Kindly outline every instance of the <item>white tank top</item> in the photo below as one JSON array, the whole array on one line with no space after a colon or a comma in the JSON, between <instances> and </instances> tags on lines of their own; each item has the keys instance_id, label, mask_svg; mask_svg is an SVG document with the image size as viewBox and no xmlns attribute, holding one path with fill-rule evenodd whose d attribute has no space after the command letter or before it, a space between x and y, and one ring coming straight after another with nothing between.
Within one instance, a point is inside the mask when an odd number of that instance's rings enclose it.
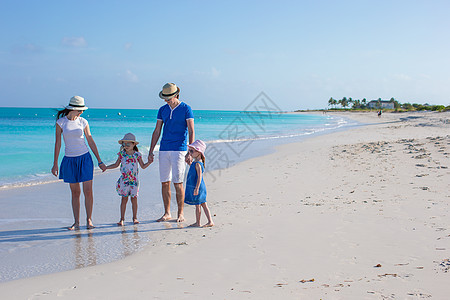
<instances>
[{"instance_id":1,"label":"white tank top","mask_svg":"<svg viewBox=\"0 0 450 300\"><path fill-rule=\"evenodd\" d=\"M84 128L89 124L85 118L79 117L74 120L69 120L66 116L57 120L57 124L61 127L65 146L65 156L69 157L73 157L80 156L88 152L89 150L85 142Z\"/></svg>"}]
</instances>

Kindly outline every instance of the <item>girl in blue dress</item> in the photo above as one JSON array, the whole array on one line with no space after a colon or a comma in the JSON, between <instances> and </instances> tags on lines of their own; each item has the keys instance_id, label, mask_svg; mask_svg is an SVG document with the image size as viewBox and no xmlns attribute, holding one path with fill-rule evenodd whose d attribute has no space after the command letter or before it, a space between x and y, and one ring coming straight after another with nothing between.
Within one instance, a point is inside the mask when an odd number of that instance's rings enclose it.
<instances>
[{"instance_id":1,"label":"girl in blue dress","mask_svg":"<svg viewBox=\"0 0 450 300\"><path fill-rule=\"evenodd\" d=\"M185 193L185 203L191 205L195 205L196 211L196 222L190 225L193 227L200 227L201 209L203 209L208 221L209 222L202 227L210 227L214 226L210 212L206 202L206 195L207 197L206 187L203 178L205 159L204 153L207 145L201 140L197 140L188 146L189 150L189 155L193 157L193 161L190 166L187 177Z\"/></svg>"}]
</instances>

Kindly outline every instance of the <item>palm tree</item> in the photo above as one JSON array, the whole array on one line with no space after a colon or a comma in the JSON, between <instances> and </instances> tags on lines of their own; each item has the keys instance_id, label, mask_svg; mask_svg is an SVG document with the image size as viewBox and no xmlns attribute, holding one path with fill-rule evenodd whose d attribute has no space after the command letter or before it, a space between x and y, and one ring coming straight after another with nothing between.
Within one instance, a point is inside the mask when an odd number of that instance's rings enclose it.
<instances>
[{"instance_id":1,"label":"palm tree","mask_svg":"<svg viewBox=\"0 0 450 300\"><path fill-rule=\"evenodd\" d=\"M328 102L328 106L330 106L334 104L335 100L331 97Z\"/></svg>"},{"instance_id":2,"label":"palm tree","mask_svg":"<svg viewBox=\"0 0 450 300\"><path fill-rule=\"evenodd\" d=\"M342 99L340 104L341 104L343 108L346 108L348 104L348 101L346 97L342 97L344 98Z\"/></svg>"}]
</instances>

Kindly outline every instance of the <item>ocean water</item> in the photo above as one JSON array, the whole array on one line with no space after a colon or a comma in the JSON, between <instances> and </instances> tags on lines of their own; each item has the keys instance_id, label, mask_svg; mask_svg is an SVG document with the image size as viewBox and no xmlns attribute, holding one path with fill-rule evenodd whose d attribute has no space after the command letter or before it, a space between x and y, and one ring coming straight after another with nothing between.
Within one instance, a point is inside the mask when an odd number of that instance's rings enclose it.
<instances>
[{"instance_id":1,"label":"ocean water","mask_svg":"<svg viewBox=\"0 0 450 300\"><path fill-rule=\"evenodd\" d=\"M0 189L21 186L45 183L56 179L49 174L52 166L55 135L55 119L56 109L46 108L0 108L0 146L4 150L0 152ZM300 137L320 132L324 132L348 125L344 119L320 115L310 115L272 112L224 111L200 111L194 111L196 137L205 141L209 144L227 143L235 148L234 155L241 157L244 147L254 141L273 140ZM107 163L115 161L119 146L117 142L126 132L132 132L140 143L139 147L143 155L147 153L155 124L157 111L148 109L89 109L81 115L88 120L92 134L96 143L103 161ZM64 146L59 156L60 162L64 154Z\"/></svg>"},{"instance_id":2,"label":"ocean water","mask_svg":"<svg viewBox=\"0 0 450 300\"><path fill-rule=\"evenodd\" d=\"M84 226L84 204L81 209L81 229L75 232L66 230L73 222L68 185L55 179L50 173L53 161L56 110L49 108L0 108L0 142L3 150L0 154L0 251L0 282L90 266L120 259L138 251L153 240L154 232L166 230L190 230L175 222L154 222L164 212L160 190L157 154L154 163L140 173L139 207L138 211L139 225L131 225L131 204L127 207L125 227L118 227L120 198L115 191L115 183L119 175L118 169L110 170L99 176L99 169L94 178L94 203L93 220L96 228L88 231ZM354 124L342 118L319 114L313 115L286 113L275 111L206 111L194 110L196 137L207 142L205 178L211 174L211 170L226 168L243 160L271 152L274 145L300 141L307 137L347 128ZM116 161L119 145L117 141L127 132L135 133L145 162L151 137L156 121L157 110L89 109L83 115L88 121L103 161L107 163ZM194 208L187 206L185 210L186 225L194 221ZM211 209L214 214L214 199L208 199ZM214 182L215 178L209 177L208 182ZM61 161L64 152L62 148L60 156ZM171 210L177 210L175 203Z\"/></svg>"}]
</instances>

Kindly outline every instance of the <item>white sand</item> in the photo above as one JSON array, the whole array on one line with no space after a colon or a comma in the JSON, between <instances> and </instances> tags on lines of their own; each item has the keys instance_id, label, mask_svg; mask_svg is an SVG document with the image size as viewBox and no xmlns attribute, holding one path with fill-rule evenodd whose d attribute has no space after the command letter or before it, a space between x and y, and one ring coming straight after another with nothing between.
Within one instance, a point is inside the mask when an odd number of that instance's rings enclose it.
<instances>
[{"instance_id":1,"label":"white sand","mask_svg":"<svg viewBox=\"0 0 450 300\"><path fill-rule=\"evenodd\" d=\"M347 116L372 125L310 139L304 142L281 146L275 154L249 160L229 169L215 172L216 182L207 182L210 208L217 226L209 229L177 228L177 223L166 223L168 230L150 233L154 242L138 253L116 262L60 273L13 281L0 284L1 299L129 299L417 299L422 298L447 299L450 292L450 220L449 207L450 175L450 113L383 114L381 120L373 113L354 113ZM188 223L194 221L194 208L186 207Z\"/></svg>"}]
</instances>

